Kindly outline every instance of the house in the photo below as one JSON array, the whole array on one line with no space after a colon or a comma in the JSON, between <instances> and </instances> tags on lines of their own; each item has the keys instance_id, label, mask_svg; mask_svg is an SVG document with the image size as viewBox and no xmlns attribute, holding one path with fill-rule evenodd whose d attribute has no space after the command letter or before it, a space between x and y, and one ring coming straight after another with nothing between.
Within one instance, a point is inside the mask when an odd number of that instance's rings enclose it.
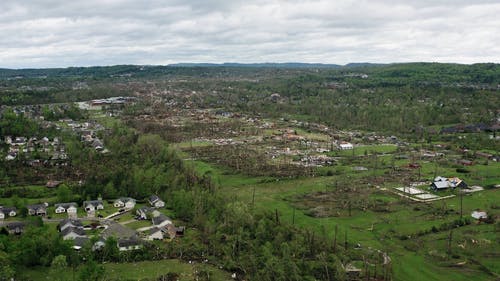
<instances>
[{"instance_id":1,"label":"house","mask_svg":"<svg viewBox=\"0 0 500 281\"><path fill-rule=\"evenodd\" d=\"M164 238L164 230L160 228L156 227L154 227L150 229L148 235L146 239L149 240L163 240Z\"/></svg>"},{"instance_id":2,"label":"house","mask_svg":"<svg viewBox=\"0 0 500 281\"><path fill-rule=\"evenodd\" d=\"M152 221L153 225L160 227L163 227L167 225L172 224L172 220L166 216L162 214L159 214L161 215L152 218Z\"/></svg>"},{"instance_id":3,"label":"house","mask_svg":"<svg viewBox=\"0 0 500 281\"><path fill-rule=\"evenodd\" d=\"M26 225L24 222L11 222L6 225L7 231L8 229L9 234L13 234L18 235L23 233Z\"/></svg>"},{"instance_id":4,"label":"house","mask_svg":"<svg viewBox=\"0 0 500 281\"><path fill-rule=\"evenodd\" d=\"M341 142L339 145L339 149L342 150L351 150L353 149L353 145L351 143L347 142Z\"/></svg>"},{"instance_id":5,"label":"house","mask_svg":"<svg viewBox=\"0 0 500 281\"><path fill-rule=\"evenodd\" d=\"M113 205L117 208L121 208L123 207L126 209L132 209L135 207L136 201L135 199L127 197L123 197L115 200Z\"/></svg>"},{"instance_id":6,"label":"house","mask_svg":"<svg viewBox=\"0 0 500 281\"><path fill-rule=\"evenodd\" d=\"M436 191L440 190L444 190L450 188L454 188L452 189L459 188L467 188L468 186L465 182L458 178L457 177L449 178L439 176L434 179L434 180L430 186L430 188Z\"/></svg>"},{"instance_id":7,"label":"house","mask_svg":"<svg viewBox=\"0 0 500 281\"><path fill-rule=\"evenodd\" d=\"M17 215L17 209L14 207L4 207L0 206L0 219L3 219L7 217L12 217Z\"/></svg>"},{"instance_id":8,"label":"house","mask_svg":"<svg viewBox=\"0 0 500 281\"><path fill-rule=\"evenodd\" d=\"M77 237L86 237L85 231L80 227L75 227L69 226L60 232L60 234L64 240L74 239Z\"/></svg>"},{"instance_id":9,"label":"house","mask_svg":"<svg viewBox=\"0 0 500 281\"><path fill-rule=\"evenodd\" d=\"M73 239L73 246L72 248L78 251L79 250L85 246L89 241L90 239L88 237L84 236L78 236Z\"/></svg>"},{"instance_id":10,"label":"house","mask_svg":"<svg viewBox=\"0 0 500 281\"><path fill-rule=\"evenodd\" d=\"M41 203L43 204L28 205L27 207L29 215L34 215L45 216L47 212L48 203Z\"/></svg>"},{"instance_id":11,"label":"house","mask_svg":"<svg viewBox=\"0 0 500 281\"><path fill-rule=\"evenodd\" d=\"M104 209L104 205L102 200L93 200L89 201L84 201L83 204L83 208L84 208L86 212L93 212L97 210L102 210Z\"/></svg>"},{"instance_id":12,"label":"house","mask_svg":"<svg viewBox=\"0 0 500 281\"><path fill-rule=\"evenodd\" d=\"M118 223L116 223L112 222L101 234L101 236L105 239L106 239L110 237L114 237L118 239L127 239L136 238L137 234L138 233L134 230L130 228L124 226Z\"/></svg>"},{"instance_id":13,"label":"house","mask_svg":"<svg viewBox=\"0 0 500 281\"><path fill-rule=\"evenodd\" d=\"M165 202L160 199L157 195L151 195L148 200L151 205L152 206L157 208L161 208L165 206Z\"/></svg>"},{"instance_id":14,"label":"house","mask_svg":"<svg viewBox=\"0 0 500 281\"><path fill-rule=\"evenodd\" d=\"M136 250L141 249L143 245L142 244L140 240L132 239L119 239L117 244L119 251L125 251Z\"/></svg>"},{"instance_id":15,"label":"house","mask_svg":"<svg viewBox=\"0 0 500 281\"><path fill-rule=\"evenodd\" d=\"M139 219L145 220L148 219L149 215L150 217L151 215L154 210L153 208L144 206L139 208L136 211L136 215L137 215Z\"/></svg>"},{"instance_id":16,"label":"house","mask_svg":"<svg viewBox=\"0 0 500 281\"><path fill-rule=\"evenodd\" d=\"M83 225L81 221L80 220L70 219L64 219L58 224L57 228L59 232L63 231L67 228L69 227L78 228L83 228Z\"/></svg>"},{"instance_id":17,"label":"house","mask_svg":"<svg viewBox=\"0 0 500 281\"><path fill-rule=\"evenodd\" d=\"M67 212L69 216L70 214L76 216L77 210L77 203L71 202L69 203L59 203L54 205L55 207L55 213L58 214Z\"/></svg>"}]
</instances>

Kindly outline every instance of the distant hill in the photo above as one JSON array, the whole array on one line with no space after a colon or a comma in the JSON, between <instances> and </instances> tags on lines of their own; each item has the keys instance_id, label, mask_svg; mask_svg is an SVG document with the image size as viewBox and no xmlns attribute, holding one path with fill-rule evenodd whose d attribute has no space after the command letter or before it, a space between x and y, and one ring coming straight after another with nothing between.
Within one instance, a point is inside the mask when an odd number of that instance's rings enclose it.
<instances>
[{"instance_id":1,"label":"distant hill","mask_svg":"<svg viewBox=\"0 0 500 281\"><path fill-rule=\"evenodd\" d=\"M343 65L332 64L312 63L308 63L290 62L288 63L224 63L220 64L214 63L183 63L171 64L168 66L181 67L222 67L246 67L269 68L339 68Z\"/></svg>"}]
</instances>

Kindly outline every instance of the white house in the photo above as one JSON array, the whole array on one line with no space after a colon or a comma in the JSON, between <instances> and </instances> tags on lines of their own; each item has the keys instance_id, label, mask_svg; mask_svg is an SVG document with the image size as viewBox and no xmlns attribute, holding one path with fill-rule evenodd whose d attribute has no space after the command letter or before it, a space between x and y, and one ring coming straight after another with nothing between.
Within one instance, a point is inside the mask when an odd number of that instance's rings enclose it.
<instances>
[{"instance_id":1,"label":"white house","mask_svg":"<svg viewBox=\"0 0 500 281\"><path fill-rule=\"evenodd\" d=\"M127 209L132 209L135 207L136 201L135 199L127 197L123 197L115 200L113 205L117 208L121 208L123 207Z\"/></svg>"},{"instance_id":2,"label":"white house","mask_svg":"<svg viewBox=\"0 0 500 281\"><path fill-rule=\"evenodd\" d=\"M103 210L104 208L103 201L101 200L92 200L90 201L85 201L83 202L83 206L86 212L92 212L98 210Z\"/></svg>"},{"instance_id":3,"label":"white house","mask_svg":"<svg viewBox=\"0 0 500 281\"><path fill-rule=\"evenodd\" d=\"M152 206L158 208L163 208L165 206L165 202L160 199L157 195L151 195L148 200L151 205Z\"/></svg>"},{"instance_id":4,"label":"white house","mask_svg":"<svg viewBox=\"0 0 500 281\"><path fill-rule=\"evenodd\" d=\"M164 227L170 224L173 224L171 219L166 216L162 214L158 215L160 216L156 216L152 218L152 224L158 227Z\"/></svg>"},{"instance_id":5,"label":"white house","mask_svg":"<svg viewBox=\"0 0 500 281\"><path fill-rule=\"evenodd\" d=\"M146 239L149 240L163 240L164 238L164 234L162 229L157 227L152 227L154 228L151 228L148 235Z\"/></svg>"},{"instance_id":6,"label":"white house","mask_svg":"<svg viewBox=\"0 0 500 281\"><path fill-rule=\"evenodd\" d=\"M4 207L0 206L0 219L3 219L7 217L12 217L17 215L16 208L14 207Z\"/></svg>"},{"instance_id":7,"label":"white house","mask_svg":"<svg viewBox=\"0 0 500 281\"><path fill-rule=\"evenodd\" d=\"M77 203L71 202L69 203L59 203L54 205L55 207L55 213L59 214L62 213L68 212L69 213L76 213L77 209Z\"/></svg>"},{"instance_id":8,"label":"white house","mask_svg":"<svg viewBox=\"0 0 500 281\"><path fill-rule=\"evenodd\" d=\"M347 142L341 142L339 145L340 150L351 150L353 149L353 145L351 143Z\"/></svg>"}]
</instances>

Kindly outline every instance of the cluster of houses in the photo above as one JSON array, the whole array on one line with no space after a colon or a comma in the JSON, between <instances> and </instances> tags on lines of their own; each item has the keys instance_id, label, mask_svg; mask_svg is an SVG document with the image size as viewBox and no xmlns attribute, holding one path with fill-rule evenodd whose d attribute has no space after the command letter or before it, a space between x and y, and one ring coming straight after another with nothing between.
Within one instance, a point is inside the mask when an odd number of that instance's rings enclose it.
<instances>
[{"instance_id":1,"label":"cluster of houses","mask_svg":"<svg viewBox=\"0 0 500 281\"><path fill-rule=\"evenodd\" d=\"M71 129L75 133L79 134L82 142L93 148L97 151L105 153L107 152L102 140L97 136L97 131L103 131L104 127L100 124L92 121L79 123L74 121L70 119L63 120Z\"/></svg>"},{"instance_id":2,"label":"cluster of houses","mask_svg":"<svg viewBox=\"0 0 500 281\"><path fill-rule=\"evenodd\" d=\"M171 219L156 210L165 206L165 202L155 195L151 195L148 199L149 206L140 207L136 211L136 219L150 220L153 225L142 229L141 235L135 230L124 226L111 220L96 221L85 226L82 221L77 217L77 204L72 202L55 204L55 213L68 213L68 218L61 220L57 226L60 236L65 240L72 240L74 250L79 250L91 240L86 231L94 229L104 229L99 235L99 239L91 246L93 251L100 250L104 247L106 239L113 237L117 239L117 248L121 251L126 251L142 249L144 241L171 239L184 234L185 227L176 227ZM114 200L113 206L122 210L129 210L134 208L136 204L136 200L129 197L124 197ZM38 215L43 216L47 214L48 203L27 205L29 215ZM27 222L6 222L4 225L8 232L12 234L22 234ZM84 202L82 207L89 213L104 209L104 205L102 199ZM17 212L16 208L0 206L0 218L16 216Z\"/></svg>"},{"instance_id":3,"label":"cluster of houses","mask_svg":"<svg viewBox=\"0 0 500 281\"><path fill-rule=\"evenodd\" d=\"M32 158L30 156L36 153L39 157L44 155L43 159L32 159L27 163L33 166L46 164L57 165L67 165L68 157L65 151L65 146L59 138L55 137L52 141L46 137L39 139L35 137L25 138L27 137L16 137L6 136L4 142L9 145L9 148L5 160L10 161L18 158L21 154L26 156L26 158Z\"/></svg>"},{"instance_id":4,"label":"cluster of houses","mask_svg":"<svg viewBox=\"0 0 500 281\"><path fill-rule=\"evenodd\" d=\"M54 212L57 214L67 213L69 219L77 219L78 204L74 202L69 202L67 203L58 203L54 204ZM86 212L88 217L95 217L97 212L100 210L104 210L104 204L103 199L99 198L96 200L83 201L82 207ZM113 201L113 206L123 212L134 208L136 204L136 200L129 197L121 197ZM46 203L27 205L28 214L34 216L46 216L49 204L45 202ZM8 207L0 206L0 219L3 219L17 215L17 209L14 207ZM165 202L155 195L152 195L147 199L152 208L162 208L165 206ZM146 219L145 215L144 219Z\"/></svg>"}]
</instances>

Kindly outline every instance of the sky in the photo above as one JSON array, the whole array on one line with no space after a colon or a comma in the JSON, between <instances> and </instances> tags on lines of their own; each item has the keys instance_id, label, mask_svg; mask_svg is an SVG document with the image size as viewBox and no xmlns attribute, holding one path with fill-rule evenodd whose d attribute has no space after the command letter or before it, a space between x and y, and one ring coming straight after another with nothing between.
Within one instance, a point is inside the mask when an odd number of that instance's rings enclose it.
<instances>
[{"instance_id":1,"label":"sky","mask_svg":"<svg viewBox=\"0 0 500 281\"><path fill-rule=\"evenodd\" d=\"M163 65L182 62L222 63L227 62L253 63L266 62L296 62L346 64L352 62L365 62L380 63L424 61L465 63L500 62L500 0L265 0L82 0L0 0L0 68L32 68L130 64L147 65Z\"/></svg>"}]
</instances>

